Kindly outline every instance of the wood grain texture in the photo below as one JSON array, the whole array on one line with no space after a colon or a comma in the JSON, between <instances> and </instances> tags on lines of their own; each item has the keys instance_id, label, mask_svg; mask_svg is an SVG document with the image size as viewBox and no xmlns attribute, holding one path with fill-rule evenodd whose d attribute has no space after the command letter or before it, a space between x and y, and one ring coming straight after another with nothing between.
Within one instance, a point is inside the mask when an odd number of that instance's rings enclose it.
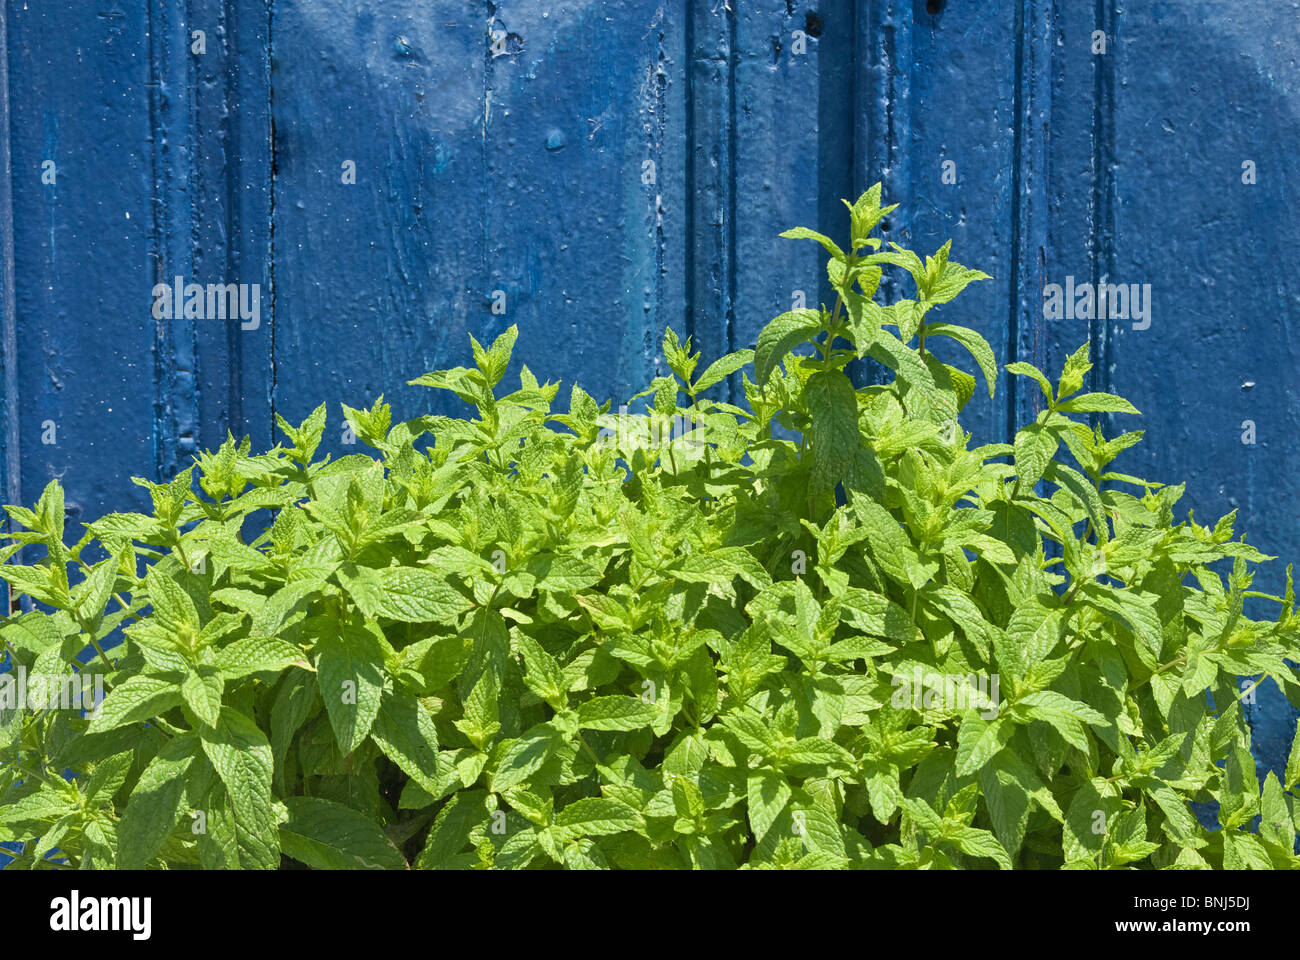
<instances>
[{"instance_id":1,"label":"wood grain texture","mask_svg":"<svg viewBox=\"0 0 1300 960\"><path fill-rule=\"evenodd\" d=\"M1294 325L1300 314L1300 280L1285 266L1300 243L1300 219L1295 216L1300 83L1294 64L1300 45L1300 4L1245 2L1230 17L1212 4L1158 3L1146 16L1117 18L1108 66L1113 73L1101 111L1109 127L1103 155L1109 168L1108 207L1097 269L1119 282L1151 284L1153 302L1148 330L1119 321L1109 324L1109 381L1143 412L1144 443L1134 451L1135 469L1155 479L1187 484L1181 507L1193 508L1201 524L1237 509L1239 533L1281 561L1261 567L1254 588L1280 594L1286 564L1300 557L1300 449L1295 442L1298 405L1295 374L1300 358ZM1255 753L1264 768L1282 769L1297 715L1270 683L1246 709L1256 730ZM1255 163L1257 183L1243 184L1243 162ZM1256 443L1242 443L1245 420L1255 424ZM1276 604L1260 605L1259 613L1274 614Z\"/></svg>"},{"instance_id":2,"label":"wood grain texture","mask_svg":"<svg viewBox=\"0 0 1300 960\"><path fill-rule=\"evenodd\" d=\"M52 477L63 480L70 520L91 519L108 509L130 509L148 501L129 481L132 474L155 474L163 404L154 324L150 314L154 242L151 144L157 131L150 113L150 10L142 3L103 12L87 7L77 15L58 5L10 3L7 7L8 92L15 279L13 291L15 337L5 365L14 371L19 455L18 497L30 504ZM54 163L52 184L41 180L45 161Z\"/></svg>"}]
</instances>

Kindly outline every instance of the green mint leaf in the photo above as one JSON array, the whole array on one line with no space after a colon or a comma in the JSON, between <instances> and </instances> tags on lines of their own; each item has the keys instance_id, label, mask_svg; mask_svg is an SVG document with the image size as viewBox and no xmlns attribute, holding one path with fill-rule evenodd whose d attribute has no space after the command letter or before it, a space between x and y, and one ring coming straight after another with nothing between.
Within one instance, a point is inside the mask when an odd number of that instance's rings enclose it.
<instances>
[{"instance_id":1,"label":"green mint leaf","mask_svg":"<svg viewBox=\"0 0 1300 960\"><path fill-rule=\"evenodd\" d=\"M473 603L443 578L430 571L412 567L386 567L378 569L363 568L352 574L339 573L346 581L345 586L362 611L369 617L383 617L409 623L436 622L451 622L460 614L470 609Z\"/></svg>"},{"instance_id":2,"label":"green mint leaf","mask_svg":"<svg viewBox=\"0 0 1300 960\"><path fill-rule=\"evenodd\" d=\"M660 710L655 704L645 702L636 697L618 696L605 696L594 698L583 703L576 709L579 727L596 730L635 730L652 724L659 716Z\"/></svg>"},{"instance_id":3,"label":"green mint leaf","mask_svg":"<svg viewBox=\"0 0 1300 960\"><path fill-rule=\"evenodd\" d=\"M1106 393L1087 393L1078 395L1059 404L1056 408L1060 413L1089 413L1093 412L1108 413L1123 413L1136 415L1141 413L1127 401L1120 397Z\"/></svg>"},{"instance_id":4,"label":"green mint leaf","mask_svg":"<svg viewBox=\"0 0 1300 960\"><path fill-rule=\"evenodd\" d=\"M805 386L805 398L812 421L809 431L813 452L813 464L809 482L811 493L830 492L844 478L853 462L858 440L858 412L856 392L847 377L840 371L827 371L814 374Z\"/></svg>"},{"instance_id":5,"label":"green mint leaf","mask_svg":"<svg viewBox=\"0 0 1300 960\"><path fill-rule=\"evenodd\" d=\"M825 327L820 311L811 309L798 309L780 315L768 323L759 334L754 352L755 380L760 385L766 384L775 368L780 364L795 346L812 341Z\"/></svg>"},{"instance_id":6,"label":"green mint leaf","mask_svg":"<svg viewBox=\"0 0 1300 960\"><path fill-rule=\"evenodd\" d=\"M422 787L431 793L439 792L438 738L433 716L425 706L412 695L402 692L385 692L382 696L380 706L371 730L371 735L385 755Z\"/></svg>"},{"instance_id":7,"label":"green mint leaf","mask_svg":"<svg viewBox=\"0 0 1300 960\"><path fill-rule=\"evenodd\" d=\"M1054 402L1053 389L1051 384L1044 374L1031 364L1021 361L1017 361L1006 365L1005 369L1014 374L1031 377L1038 382L1048 407L1052 409Z\"/></svg>"},{"instance_id":8,"label":"green mint leaf","mask_svg":"<svg viewBox=\"0 0 1300 960\"><path fill-rule=\"evenodd\" d=\"M754 351L746 349L733 353L721 358L708 366L700 377L691 387L692 393L699 394L723 380L728 376L754 361L755 355Z\"/></svg>"},{"instance_id":9,"label":"green mint leaf","mask_svg":"<svg viewBox=\"0 0 1300 960\"><path fill-rule=\"evenodd\" d=\"M944 336L955 340L967 349L976 361L986 382L990 398L994 397L997 375L996 359L992 349L984 337L969 328L957 325L932 321L924 324L924 333L927 338L931 336Z\"/></svg>"},{"instance_id":10,"label":"green mint leaf","mask_svg":"<svg viewBox=\"0 0 1300 960\"><path fill-rule=\"evenodd\" d=\"M372 633L367 628L349 623L335 633L327 627L318 637L316 665L318 687L340 750L345 755L350 753L365 740L378 713L383 685L384 663L382 653Z\"/></svg>"},{"instance_id":11,"label":"green mint leaf","mask_svg":"<svg viewBox=\"0 0 1300 960\"><path fill-rule=\"evenodd\" d=\"M141 869L154 857L183 817L187 773L200 744L194 735L184 735L173 740L163 747L144 770L132 791L118 828L118 866L123 869Z\"/></svg>"},{"instance_id":12,"label":"green mint leaf","mask_svg":"<svg viewBox=\"0 0 1300 960\"><path fill-rule=\"evenodd\" d=\"M279 826L279 843L284 854L315 869L407 869L407 864L401 853L379 826L363 814L343 804L321 798L309 797L291 797L286 802L290 818Z\"/></svg>"},{"instance_id":13,"label":"green mint leaf","mask_svg":"<svg viewBox=\"0 0 1300 960\"><path fill-rule=\"evenodd\" d=\"M105 731L134 722L151 719L180 704L183 698L180 690L174 681L157 677L137 675L128 678L112 690L92 713L87 733L95 733Z\"/></svg>"},{"instance_id":14,"label":"green mint leaf","mask_svg":"<svg viewBox=\"0 0 1300 960\"><path fill-rule=\"evenodd\" d=\"M785 231L779 235L783 238L796 239L812 239L816 241L837 261L846 261L845 253L829 238L806 227L796 227Z\"/></svg>"},{"instance_id":15,"label":"green mint leaf","mask_svg":"<svg viewBox=\"0 0 1300 960\"><path fill-rule=\"evenodd\" d=\"M272 755L269 741L252 720L229 707L223 707L215 729L201 729L200 735L203 751L225 787L242 865L253 869L278 869L280 852L271 786L272 772Z\"/></svg>"}]
</instances>

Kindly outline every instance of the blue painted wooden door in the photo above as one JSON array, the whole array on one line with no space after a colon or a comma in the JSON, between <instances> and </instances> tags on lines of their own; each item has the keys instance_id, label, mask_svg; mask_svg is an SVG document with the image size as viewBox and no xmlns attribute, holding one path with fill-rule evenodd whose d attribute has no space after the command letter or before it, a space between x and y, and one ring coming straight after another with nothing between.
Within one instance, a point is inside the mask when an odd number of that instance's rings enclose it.
<instances>
[{"instance_id":1,"label":"blue painted wooden door","mask_svg":"<svg viewBox=\"0 0 1300 960\"><path fill-rule=\"evenodd\" d=\"M984 332L1003 362L1020 357L1054 371L1084 341L1097 359L1091 387L1128 395L1143 412L1144 444L1126 461L1135 473L1187 484L1186 501L1204 521L1236 508L1250 541L1283 559L1300 556L1297 341L1290 330L1300 299L1293 259L1300 223L1289 201L1296 182L1300 36L1296 2L1051 3L1015 0L110 0L90 5L4 0L0 20L0 348L0 477L7 502L31 502L52 476L64 481L71 521L145 505L130 476L165 477L232 431L271 446L275 413L297 422L324 399L332 403L327 449L345 451L336 403L369 404L381 392L406 416L436 408L437 398L404 382L428 369L465 362L468 331L484 339L517 322L522 360L545 378L581 381L595 396L622 397L660 371L657 343L666 324L692 335L707 357L752 343L762 324L802 293L812 302L825 291L817 249L776 238L789 225L844 229L841 199L883 179L887 197L903 203L886 234L927 253L952 237L954 258L994 275L951 307ZM241 322L155 315L156 287L184 282L257 285L257 309ZM1045 290L1106 283L1150 293L1130 318L1045 317ZM967 411L978 440L1003 440L1036 413L1037 394L1004 381L995 401L977 397ZM1262 763L1280 766L1296 714L1271 688L1250 709ZM1262 572L1256 586L1277 591L1282 563Z\"/></svg>"}]
</instances>

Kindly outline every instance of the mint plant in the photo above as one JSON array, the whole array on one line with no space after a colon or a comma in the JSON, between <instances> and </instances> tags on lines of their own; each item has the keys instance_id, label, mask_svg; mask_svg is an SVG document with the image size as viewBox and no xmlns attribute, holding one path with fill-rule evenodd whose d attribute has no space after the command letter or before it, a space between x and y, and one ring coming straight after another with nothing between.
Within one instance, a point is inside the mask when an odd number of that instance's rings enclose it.
<instances>
[{"instance_id":1,"label":"mint plant","mask_svg":"<svg viewBox=\"0 0 1300 960\"><path fill-rule=\"evenodd\" d=\"M395 423L385 402L342 412L371 455L316 458L327 416L323 405L264 455L231 438L166 484L144 481L154 512L108 514L67 545L61 487L52 482L32 509L8 507L15 529L0 576L37 605L0 626L9 671L0 690L0 832L18 869L117 868L963 868L1296 868L1300 737L1284 773L1258 782L1237 677L1272 678L1297 705L1300 642L1289 568L1284 597L1251 591L1251 565L1269 558L1233 536L1232 514L1208 528L1174 516L1182 491L1110 469L1140 432L1108 437L1087 422L1091 413L1137 413L1117 395L1081 392L1090 365L1086 346L1069 358L1055 383L1027 362L1006 367L1041 387L1045 409L1008 444L973 445L958 416L979 385L971 372L940 361L928 347L945 337L966 348L992 397L998 372L987 341L937 311L986 275L950 261L948 244L926 259L870 235L886 213L878 184L852 204L846 246L802 227L784 234L823 245L835 304L777 316L748 349L707 365L670 330L662 344L668 371L648 385L644 413L613 414L576 385L558 412L559 387L522 368L518 389L501 390L517 331L473 348L474 365L430 373L412 383L453 393L475 411L468 419L429 415ZM56 703L16 710L17 678L97 677L108 695L91 711ZM891 383L855 388L844 367L868 356L894 374ZM884 306L875 298L884 268L910 275L915 294ZM740 372L746 406L709 399L711 389ZM1246 618L1247 597L1278 605L1274 622ZM1214 801L1219 823L1207 830L1190 803Z\"/></svg>"}]
</instances>

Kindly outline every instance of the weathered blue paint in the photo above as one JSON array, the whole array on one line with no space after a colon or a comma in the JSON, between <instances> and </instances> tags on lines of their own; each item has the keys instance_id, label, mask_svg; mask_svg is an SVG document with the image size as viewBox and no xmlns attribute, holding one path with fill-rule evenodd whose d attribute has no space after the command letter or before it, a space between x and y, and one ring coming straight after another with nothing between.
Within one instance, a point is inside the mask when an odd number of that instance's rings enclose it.
<instances>
[{"instance_id":1,"label":"weathered blue paint","mask_svg":"<svg viewBox=\"0 0 1300 960\"><path fill-rule=\"evenodd\" d=\"M1122 323L1109 327L1108 378L1144 412L1145 441L1135 452L1143 471L1154 478L1187 483L1185 503L1204 523L1236 508L1240 529L1265 552L1282 558L1258 572L1255 588L1279 594L1286 564L1300 557L1296 477L1300 475L1300 451L1293 439L1299 405L1295 376L1300 350L1290 327L1300 312L1300 282L1282 266L1300 243L1300 219L1295 215L1295 145L1300 138L1300 78L1293 67L1300 44L1300 4L1249 2L1218 11L1212 4L1157 3L1145 18L1116 18L1103 106L1100 156L1107 171L1098 270L1119 281L1151 283L1154 299L1149 330ZM1269 690L1247 711L1257 732L1256 755L1269 768L1283 764L1297 713ZM1242 444L1245 420L1255 423L1257 443ZM1245 161L1256 164L1257 183L1242 183Z\"/></svg>"},{"instance_id":2,"label":"weathered blue paint","mask_svg":"<svg viewBox=\"0 0 1300 960\"><path fill-rule=\"evenodd\" d=\"M14 309L14 350L4 360L17 394L6 397L19 447L17 476L8 478L8 493L26 498L54 476L65 481L70 519L92 518L112 503L137 504L128 475L156 473L154 334L149 312L151 249L154 240L150 151L148 10L142 5L69 17L69 10L43 5L9 4L6 24L14 285L5 292ZM54 163L54 183L42 183L43 163Z\"/></svg>"},{"instance_id":3,"label":"weathered blue paint","mask_svg":"<svg viewBox=\"0 0 1300 960\"><path fill-rule=\"evenodd\" d=\"M1119 467L1188 484L1185 502L1205 521L1234 508L1250 541L1283 559L1300 556L1295 484L1300 453L1287 434L1300 411L1290 324L1300 300L1295 274L1276 268L1300 242L1287 191L1297 133L1298 1L1225 4L1165 1L1119 10L1114 0L1047 4L1026 0L499 0L120 0L109 9L5 0L0 3L0 486L9 502L30 502L52 476L64 481L72 520L144 505L129 476L166 477L231 430L262 448L275 442L274 413L298 422L321 400L369 405L381 392L404 414L456 409L457 400L404 384L424 370L465 362L467 333L490 339L512 322L521 325L520 358L542 377L578 380L599 397L623 397L663 369L657 346L664 325L692 335L707 357L752 343L763 322L802 295L812 304L829 296L817 248L775 236L796 223L841 233L847 218L838 201L881 179L900 208L886 234L926 254L952 237L955 258L995 276L944 310L982 330L1003 362L1023 357L1053 372L1085 340L1098 361L1089 386L1129 395L1144 415L1111 428L1146 429L1146 442ZM212 320L154 320L151 288L178 275L194 281L259 283L262 321L255 331ZM1043 320L1043 285L1066 280L1150 283L1155 302L1148 330L1121 321ZM967 422L980 440L1004 440L1036 414L1039 395L1004 378L995 399L976 393ZM1280 767L1297 713L1270 689L1250 708L1261 766ZM336 405L325 448L345 453ZM1257 587L1276 592L1284 566L1263 569ZM57 163L56 183L41 183L42 161ZM1254 421L1257 443L1242 444L1243 420ZM1258 183L1241 182L1246 160L1255 163ZM205 31L206 53L192 53L195 30ZM1106 34L1106 53L1092 52L1094 30Z\"/></svg>"}]
</instances>

